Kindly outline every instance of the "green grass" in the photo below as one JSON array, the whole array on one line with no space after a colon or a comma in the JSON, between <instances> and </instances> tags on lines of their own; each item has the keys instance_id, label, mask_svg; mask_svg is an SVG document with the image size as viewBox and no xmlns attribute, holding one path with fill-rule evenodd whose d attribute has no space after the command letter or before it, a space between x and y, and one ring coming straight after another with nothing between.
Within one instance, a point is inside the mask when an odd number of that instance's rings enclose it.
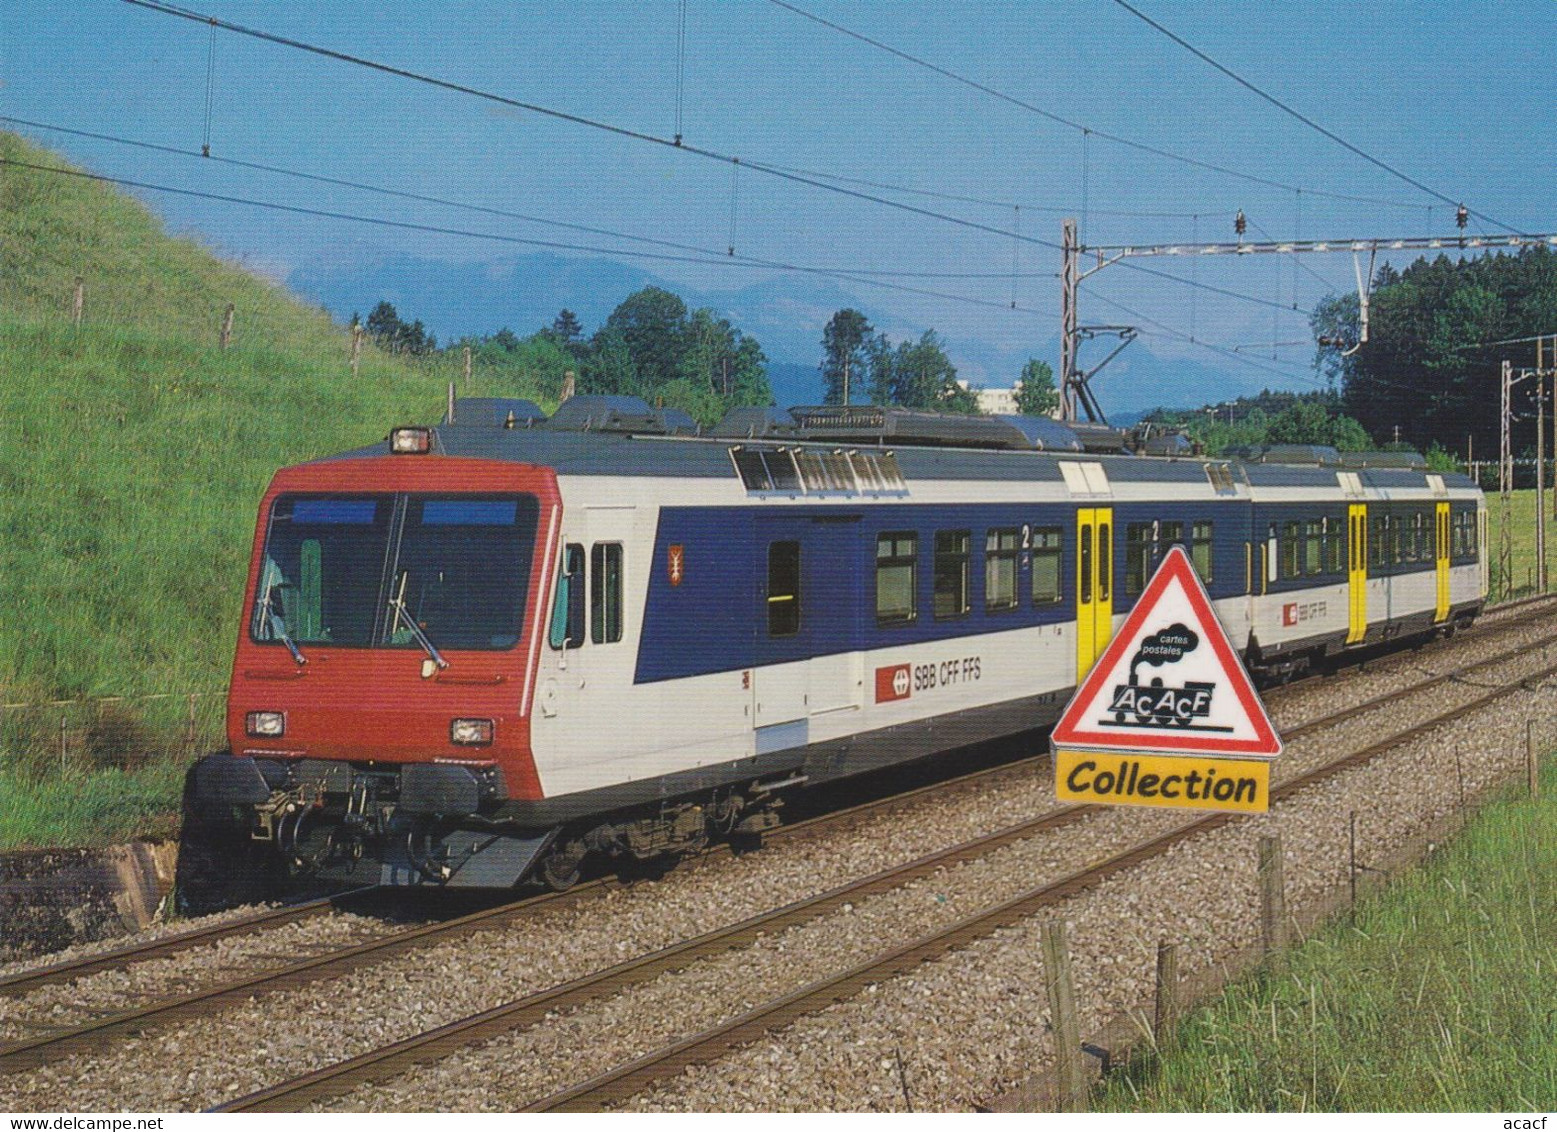
<instances>
[{"instance_id":1,"label":"green grass","mask_svg":"<svg viewBox=\"0 0 1557 1132\"><path fill-rule=\"evenodd\" d=\"M238 607L259 498L278 467L376 441L398 422L437 420L457 365L451 360L409 361L366 348L355 380L350 372L348 331L279 287L220 260L191 239L170 237L146 207L101 183L0 166L0 504L0 700L9 704L224 689L241 615ZM0 846L96 842L106 829L130 832L176 809L178 777L188 756L178 705L131 705L113 709L136 734L135 759L117 759L94 710L67 711L65 775L60 779L56 711L6 710L0 722ZM0 157L63 167L66 162L12 134L0 133ZM547 398L519 376L471 392ZM220 321L229 301L236 309L232 348L219 350ZM84 319L74 326L72 296L77 275L85 281ZM132 775L94 770L118 760L137 765ZM211 721L200 735L219 743L220 723Z\"/></svg>"},{"instance_id":2,"label":"green grass","mask_svg":"<svg viewBox=\"0 0 1557 1132\"><path fill-rule=\"evenodd\" d=\"M1356 910L1355 923L1338 923L1290 954L1286 976L1257 975L1230 988L1220 1000L1188 1017L1178 1031L1180 1051L1159 1065L1146 1060L1102 1086L1093 1104L1104 1111L1550 1111L1557 1104L1557 774L1548 765L1541 798L1510 801L1485 808L1447 848Z\"/></svg>"},{"instance_id":3,"label":"green grass","mask_svg":"<svg viewBox=\"0 0 1557 1132\"><path fill-rule=\"evenodd\" d=\"M176 835L178 802L185 766L181 760L159 757L137 771L77 769L39 779L0 770L0 850L40 847L73 846L101 847L139 838L167 838Z\"/></svg>"},{"instance_id":4,"label":"green grass","mask_svg":"<svg viewBox=\"0 0 1557 1132\"><path fill-rule=\"evenodd\" d=\"M1495 491L1487 493L1489 527L1489 560L1492 565L1492 601L1530 596L1535 593L1536 545L1536 493L1532 488L1510 492L1509 527L1511 534L1511 575L1507 593L1498 572L1503 511L1500 498ZM1546 543L1549 588L1557 586L1557 519L1551 515L1552 495L1548 486L1546 497L1547 516Z\"/></svg>"}]
</instances>

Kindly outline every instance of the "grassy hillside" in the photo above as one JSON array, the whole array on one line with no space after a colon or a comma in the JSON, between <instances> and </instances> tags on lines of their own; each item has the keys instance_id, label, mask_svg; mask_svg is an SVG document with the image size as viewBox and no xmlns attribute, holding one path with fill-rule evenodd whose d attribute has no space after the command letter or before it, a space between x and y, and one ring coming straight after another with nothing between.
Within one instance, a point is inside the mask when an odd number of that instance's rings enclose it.
<instances>
[{"instance_id":1,"label":"grassy hillside","mask_svg":"<svg viewBox=\"0 0 1557 1132\"><path fill-rule=\"evenodd\" d=\"M109 186L10 167L0 173L0 414L0 625L0 676L8 700L153 692L219 685L233 645L238 590L259 494L276 467L380 438L394 422L436 417L450 373L365 350L358 380L350 377L348 332L278 287L219 260L191 240L171 238L148 210ZM0 134L0 156L49 165L65 163L9 134ZM217 348L222 315L228 302L236 306L233 347ZM75 276L85 280L85 316L80 329L71 320Z\"/></svg>"},{"instance_id":2,"label":"grassy hillside","mask_svg":"<svg viewBox=\"0 0 1557 1132\"><path fill-rule=\"evenodd\" d=\"M1115 1076L1098 1092L1099 1111L1548 1112L1557 1101L1557 1044L1553 1040L1557 979L1557 944L1550 929L1557 893L1557 769L1548 760L1540 798L1516 798L1483 811L1449 847L1360 907L1350 922L1337 921L1291 954L1286 975L1255 974L1185 1020L1178 1036L1178 1052Z\"/></svg>"},{"instance_id":3,"label":"grassy hillside","mask_svg":"<svg viewBox=\"0 0 1557 1132\"><path fill-rule=\"evenodd\" d=\"M225 685L240 614L238 604L258 499L276 467L373 441L397 422L437 419L451 372L442 361L412 363L365 348L357 379L350 374L348 332L275 285L219 260L192 240L169 237L149 210L108 185L0 166L0 526L0 696L6 704L219 689ZM82 771L77 758L112 747L114 732L134 731L148 704L116 706L105 728L100 708L90 715L8 709L0 737L0 793L8 794L16 775ZM61 158L0 132L0 158L63 166ZM0 845L16 843L16 798L0 808ZM235 306L235 335L228 351L217 345L226 304ZM71 303L77 275L86 288L83 324L74 326ZM159 710L183 732L183 707L167 702ZM488 389L476 392L534 395L533 389ZM202 729L216 716L204 706Z\"/></svg>"}]
</instances>

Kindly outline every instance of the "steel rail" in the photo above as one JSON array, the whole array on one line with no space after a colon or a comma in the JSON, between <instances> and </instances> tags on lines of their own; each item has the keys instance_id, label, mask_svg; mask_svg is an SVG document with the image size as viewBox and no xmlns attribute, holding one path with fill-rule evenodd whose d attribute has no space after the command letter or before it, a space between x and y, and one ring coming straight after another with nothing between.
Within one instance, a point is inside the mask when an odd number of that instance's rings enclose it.
<instances>
[{"instance_id":1,"label":"steel rail","mask_svg":"<svg viewBox=\"0 0 1557 1132\"><path fill-rule=\"evenodd\" d=\"M604 876L560 893L542 893L437 924L426 925L245 977L157 1001L32 1038L0 1046L0 1075L25 1069L119 1034L142 1031L160 1024L327 977L340 976L363 965L471 932L501 926L505 921L543 905L578 902L614 881ZM1045 753L929 783L902 793L878 798L768 831L764 838L783 840L911 803L914 799L1007 772L1021 772L1048 759ZM223 936L224 927L217 927L210 936L195 933L15 976L17 983L30 979L34 988L180 951ZM231 926L226 935L282 924L290 918L321 914L321 907L297 904L295 910L279 909ZM1385 700L1394 701L1413 690L1408 688L1343 712L1347 719ZM1432 684L1507 659L1507 654L1434 678ZM700 856L699 862L734 852L729 843L718 844ZM1286 732L1291 737L1329 722L1324 719L1303 724ZM1501 630L1540 615L1536 612L1488 628ZM1538 597L1496 608L1509 608L1533 603Z\"/></svg>"},{"instance_id":2,"label":"steel rail","mask_svg":"<svg viewBox=\"0 0 1557 1132\"><path fill-rule=\"evenodd\" d=\"M213 1111L293 1111L313 1101L347 1092L361 1084L401 1073L418 1063L534 1023L553 1013L652 979L663 972L687 966L695 960L741 947L762 936L814 919L849 902L903 886L932 873L991 853L1018 841L1080 822L1093 806L1067 806L991 834L925 856L782 907L526 997L216 1107Z\"/></svg>"},{"instance_id":3,"label":"steel rail","mask_svg":"<svg viewBox=\"0 0 1557 1132\"><path fill-rule=\"evenodd\" d=\"M339 900L373 891L374 885L320 899L291 905L220 924L167 936L149 943L139 944L0 977L0 997L15 997L45 986L69 981L108 970L121 970L142 962L172 956L212 942L330 913ZM1043 755L1008 762L934 782L911 790L770 830L766 836L782 839L800 831L912 800L928 793L1024 767L1048 757ZM1537 595L1486 607L1483 616L1515 610L1537 603L1557 600L1557 595ZM1494 630L1513 628L1540 613L1536 612L1471 630L1479 639ZM1309 677L1274 690L1268 698L1284 698L1317 677ZM579 893L599 886L608 880L577 887L571 892ZM1435 641L1424 647L1445 647L1448 641ZM1288 738L1298 733L1304 725L1287 731ZM709 852L715 854L726 850L723 846Z\"/></svg>"},{"instance_id":4,"label":"steel rail","mask_svg":"<svg viewBox=\"0 0 1557 1132\"><path fill-rule=\"evenodd\" d=\"M1063 805L1027 821L746 920L454 1022L228 1102L212 1111L295 1111L307 1105L404 1072L418 1064L437 1059L456 1050L535 1023L551 1014L645 981L667 970L684 967L694 960L741 947L763 933L772 933L818 917L846 902L896 888L935 871L982 856L1020 840L1070 825L1110 807L1092 804ZM1434 677L1410 689L1366 701L1321 720L1311 721L1288 731L1289 737L1321 730L1372 709L1398 703L1399 698L1477 670L1505 663L1527 651L1523 646ZM1457 713L1473 709L1483 701L1478 700L1430 722L1398 733L1371 749L1394 747ZM1287 789L1284 785L1272 793L1274 798ZM1320 768L1319 775L1335 772Z\"/></svg>"},{"instance_id":5,"label":"steel rail","mask_svg":"<svg viewBox=\"0 0 1557 1132\"><path fill-rule=\"evenodd\" d=\"M1068 877L1036 889L837 975L818 981L731 1020L609 1072L536 1101L520 1111L594 1111L694 1065L703 1064L833 1003L853 998L867 986L907 972L1080 893L1191 838L1226 826L1242 815L1222 812L1205 816ZM1529 681L1557 675L1555 664L1363 749L1280 784L1270 792L1273 804L1348 770L1358 767L1431 731L1526 688Z\"/></svg>"}]
</instances>

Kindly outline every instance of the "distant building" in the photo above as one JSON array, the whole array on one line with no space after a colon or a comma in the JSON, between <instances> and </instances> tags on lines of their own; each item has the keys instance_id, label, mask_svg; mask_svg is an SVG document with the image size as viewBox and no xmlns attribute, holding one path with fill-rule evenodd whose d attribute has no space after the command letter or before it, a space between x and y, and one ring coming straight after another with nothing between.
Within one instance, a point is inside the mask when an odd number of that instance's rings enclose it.
<instances>
[{"instance_id":1,"label":"distant building","mask_svg":"<svg viewBox=\"0 0 1557 1132\"><path fill-rule=\"evenodd\" d=\"M1013 415L1019 412L1016 399L1020 383L1008 388L988 388L980 387L972 390L977 398L979 410L984 413L994 415ZM958 384L965 389L970 389L969 382L959 379Z\"/></svg>"}]
</instances>

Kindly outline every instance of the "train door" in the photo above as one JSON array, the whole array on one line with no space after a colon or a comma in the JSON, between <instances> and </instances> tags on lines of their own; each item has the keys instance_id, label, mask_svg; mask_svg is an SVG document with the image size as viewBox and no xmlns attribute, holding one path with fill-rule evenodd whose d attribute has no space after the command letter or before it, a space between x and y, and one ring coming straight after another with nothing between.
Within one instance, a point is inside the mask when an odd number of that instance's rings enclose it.
<instances>
[{"instance_id":1,"label":"train door","mask_svg":"<svg viewBox=\"0 0 1557 1132\"><path fill-rule=\"evenodd\" d=\"M1076 555L1077 684L1083 679L1107 644L1112 634L1113 544L1112 508L1078 508L1077 515Z\"/></svg>"},{"instance_id":2,"label":"train door","mask_svg":"<svg viewBox=\"0 0 1557 1132\"><path fill-rule=\"evenodd\" d=\"M756 593L754 667L752 677L754 725L758 730L807 718L809 711L809 639L816 617L808 616L814 595L804 583L813 548L806 545L808 520L766 515L756 520Z\"/></svg>"},{"instance_id":3,"label":"train door","mask_svg":"<svg viewBox=\"0 0 1557 1132\"><path fill-rule=\"evenodd\" d=\"M1348 504L1348 553L1349 623L1346 641L1347 645L1359 643L1365 638L1367 629L1367 606L1366 595L1368 548L1368 517L1366 504Z\"/></svg>"},{"instance_id":4,"label":"train door","mask_svg":"<svg viewBox=\"0 0 1557 1132\"><path fill-rule=\"evenodd\" d=\"M1450 606L1449 579L1450 551L1450 506L1448 502L1437 502L1436 507L1436 545L1435 552L1436 574L1436 595L1435 622L1443 622L1448 618Z\"/></svg>"},{"instance_id":5,"label":"train door","mask_svg":"<svg viewBox=\"0 0 1557 1132\"><path fill-rule=\"evenodd\" d=\"M826 620L809 626L808 705L811 716L861 706L864 681L864 660L859 629L865 577L860 515L854 514L811 519L807 533L802 564L802 596L814 610L828 610Z\"/></svg>"}]
</instances>

